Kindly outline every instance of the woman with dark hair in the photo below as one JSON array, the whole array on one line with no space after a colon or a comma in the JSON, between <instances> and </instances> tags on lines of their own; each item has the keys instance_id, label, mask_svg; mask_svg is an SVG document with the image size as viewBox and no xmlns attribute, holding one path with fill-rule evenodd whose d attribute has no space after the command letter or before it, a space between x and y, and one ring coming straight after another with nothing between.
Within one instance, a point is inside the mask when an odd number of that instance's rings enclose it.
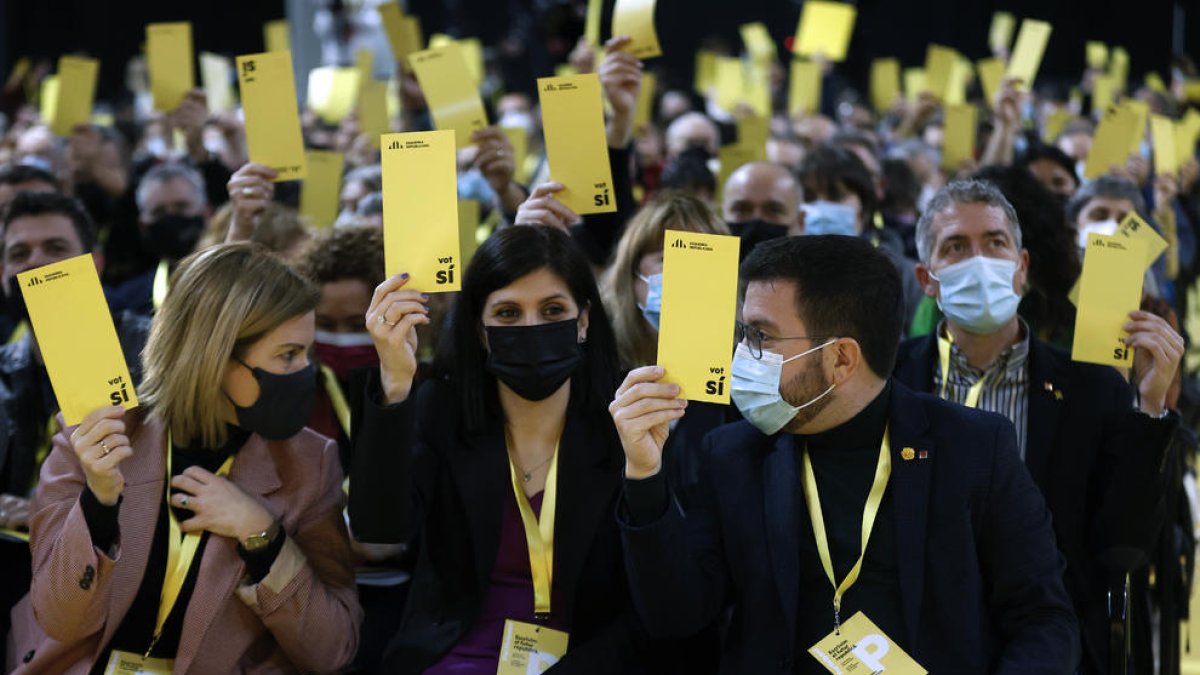
<instances>
[{"instance_id":1,"label":"woman with dark hair","mask_svg":"<svg viewBox=\"0 0 1200 675\"><path fill-rule=\"evenodd\" d=\"M428 322L428 296L405 288L407 275L393 276L376 289L366 319L382 362L367 386L365 405L353 434L355 446L350 495L351 526L358 540L381 543L414 541L419 552L403 624L384 657L384 673L496 673L499 659L525 636L536 638L543 662L553 662L555 638L570 646L554 672L636 672L637 632L628 605L619 538L612 514L621 488L623 455L607 412L617 377L615 341L587 258L566 233L548 227L520 226L499 231L480 247L466 271L461 294L442 335L442 352L435 367L439 375L412 392L418 342L414 328Z\"/></svg>"}]
</instances>

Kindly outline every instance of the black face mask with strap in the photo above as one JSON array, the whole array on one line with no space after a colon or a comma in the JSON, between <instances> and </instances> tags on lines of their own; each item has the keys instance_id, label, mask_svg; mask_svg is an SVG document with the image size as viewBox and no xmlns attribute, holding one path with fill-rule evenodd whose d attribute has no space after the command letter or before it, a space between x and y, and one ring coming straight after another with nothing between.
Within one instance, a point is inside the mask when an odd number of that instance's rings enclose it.
<instances>
[{"instance_id":1,"label":"black face mask with strap","mask_svg":"<svg viewBox=\"0 0 1200 675\"><path fill-rule=\"evenodd\" d=\"M544 400L559 389L579 367L583 360L583 353L579 343L577 318L532 326L485 326L490 351L485 364L485 368L522 398L532 401Z\"/></svg>"}]
</instances>

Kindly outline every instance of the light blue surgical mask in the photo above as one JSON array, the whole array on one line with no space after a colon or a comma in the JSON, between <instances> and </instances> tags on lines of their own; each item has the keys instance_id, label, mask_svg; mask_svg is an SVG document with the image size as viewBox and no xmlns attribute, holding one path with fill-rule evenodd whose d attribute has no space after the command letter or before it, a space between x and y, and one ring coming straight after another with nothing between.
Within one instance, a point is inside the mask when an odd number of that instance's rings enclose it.
<instances>
[{"instance_id":1,"label":"light blue surgical mask","mask_svg":"<svg viewBox=\"0 0 1200 675\"><path fill-rule=\"evenodd\" d=\"M1014 277L1018 267L1016 261L982 256L976 256L947 266L936 273L930 272L930 276L940 283L938 305L948 320L969 332L984 335L992 333L1007 324L1016 314L1021 297L1013 289Z\"/></svg>"},{"instance_id":2,"label":"light blue surgical mask","mask_svg":"<svg viewBox=\"0 0 1200 675\"><path fill-rule=\"evenodd\" d=\"M639 305L645 319L657 330L659 329L661 313L663 275L659 273L648 277L639 274L638 277L647 284L649 288L646 301L644 305Z\"/></svg>"},{"instance_id":3,"label":"light blue surgical mask","mask_svg":"<svg viewBox=\"0 0 1200 675\"><path fill-rule=\"evenodd\" d=\"M857 236L858 232L856 212L853 207L840 203L822 200L804 204L803 209L805 213L804 235L832 235Z\"/></svg>"},{"instance_id":4,"label":"light blue surgical mask","mask_svg":"<svg viewBox=\"0 0 1200 675\"><path fill-rule=\"evenodd\" d=\"M784 428L800 411L816 403L832 392L836 385L831 384L827 390L815 398L799 406L793 406L783 399L780 389L783 366L787 363L822 349L836 341L832 339L823 344L786 359L779 354L763 350L761 359L755 359L747 345L743 343L737 345L731 369L732 379L731 395L743 417L766 435L772 435Z\"/></svg>"}]
</instances>

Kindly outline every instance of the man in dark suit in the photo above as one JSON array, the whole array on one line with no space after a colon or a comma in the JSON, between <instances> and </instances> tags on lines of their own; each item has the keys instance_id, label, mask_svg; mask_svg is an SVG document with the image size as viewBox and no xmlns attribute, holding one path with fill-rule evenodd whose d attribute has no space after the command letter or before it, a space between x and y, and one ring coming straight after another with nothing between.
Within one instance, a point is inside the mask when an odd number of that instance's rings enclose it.
<instances>
[{"instance_id":1,"label":"man in dark suit","mask_svg":"<svg viewBox=\"0 0 1200 675\"><path fill-rule=\"evenodd\" d=\"M746 290L732 375L733 398L747 420L720 428L705 438L700 486L685 517L658 467L670 422L684 410L677 386L660 382L665 371L653 366L630 373L610 407L626 456L626 489L619 510L630 587L639 616L654 635L685 635L731 609L720 666L723 673L824 673L826 667L806 651L835 634L861 635L862 615L877 627L872 636L830 653L829 659L843 662L851 651L868 672L897 667L901 649L930 673L1072 673L1078 660L1077 628L1061 578L1063 569L1045 504L1018 457L1012 425L999 416L954 406L890 381L902 322L902 289L894 265L866 241L842 236L811 236L761 243L741 267Z\"/></svg>"},{"instance_id":2,"label":"man in dark suit","mask_svg":"<svg viewBox=\"0 0 1200 675\"><path fill-rule=\"evenodd\" d=\"M894 377L914 389L1008 417L1015 425L1020 454L1052 513L1058 546L1068 563L1064 581L1080 621L1084 655L1081 673L1110 672L1107 589L1122 585L1127 570L1144 565L1140 552L1151 550L1163 523L1166 455L1179 416L1166 410L1166 396L1184 349L1183 339L1163 319L1147 312L1131 312L1127 344L1135 348L1134 375L1136 393L1114 368L1071 361L1070 355L1037 339L1016 312L1029 264L1015 211L998 189L987 183L963 181L950 184L935 196L917 224L917 243L922 262L917 273L927 295L937 299L946 317L936 334L902 344ZM1151 638L1148 631L1134 631L1135 637Z\"/></svg>"}]
</instances>

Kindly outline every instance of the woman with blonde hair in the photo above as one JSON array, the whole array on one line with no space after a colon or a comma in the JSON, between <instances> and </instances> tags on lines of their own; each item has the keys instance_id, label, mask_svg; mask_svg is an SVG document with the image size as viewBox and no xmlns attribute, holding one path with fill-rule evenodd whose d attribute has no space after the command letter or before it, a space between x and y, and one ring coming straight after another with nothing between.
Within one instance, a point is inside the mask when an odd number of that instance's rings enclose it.
<instances>
[{"instance_id":1,"label":"woman with blonde hair","mask_svg":"<svg viewBox=\"0 0 1200 675\"><path fill-rule=\"evenodd\" d=\"M172 289L155 318L144 356L145 370L138 410L104 406L55 436L34 501L30 540L34 572L31 592L16 609L9 653L17 673L242 673L336 671L350 661L356 650L360 617L347 534L342 517L342 475L335 443L304 428L317 382L308 354L313 342L317 289L257 244L217 245L183 260L173 276Z\"/></svg>"}]
</instances>

